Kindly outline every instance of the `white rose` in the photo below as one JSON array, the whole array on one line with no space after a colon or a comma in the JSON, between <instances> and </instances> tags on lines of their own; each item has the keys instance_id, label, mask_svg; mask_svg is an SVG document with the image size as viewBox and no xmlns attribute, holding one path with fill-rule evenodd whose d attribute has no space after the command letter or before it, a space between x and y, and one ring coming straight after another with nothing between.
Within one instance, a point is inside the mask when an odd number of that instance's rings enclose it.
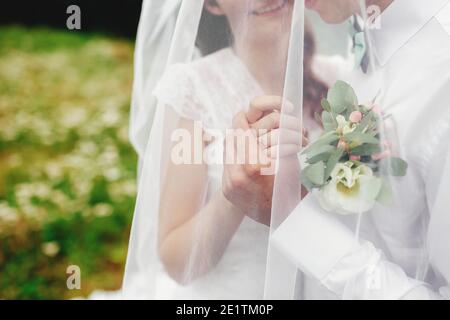
<instances>
[{"instance_id":1,"label":"white rose","mask_svg":"<svg viewBox=\"0 0 450 320\"><path fill-rule=\"evenodd\" d=\"M331 180L328 184L321 188L318 194L319 203L324 210L345 215L363 213L372 209L375 204L377 197L380 192L382 184L381 179L374 176L373 172L367 165L361 165L357 166L354 162L349 161L345 163L338 163L333 170L331 174Z\"/></svg>"}]
</instances>

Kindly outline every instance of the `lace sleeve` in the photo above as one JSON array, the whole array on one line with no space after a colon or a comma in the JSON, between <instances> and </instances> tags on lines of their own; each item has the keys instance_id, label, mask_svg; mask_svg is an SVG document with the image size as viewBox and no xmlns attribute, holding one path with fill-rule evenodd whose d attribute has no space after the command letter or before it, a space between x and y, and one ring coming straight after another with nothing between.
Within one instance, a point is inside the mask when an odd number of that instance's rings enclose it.
<instances>
[{"instance_id":1,"label":"lace sleeve","mask_svg":"<svg viewBox=\"0 0 450 320\"><path fill-rule=\"evenodd\" d=\"M158 102L171 107L182 117L197 121L201 120L204 111L202 105L199 100L197 90L194 84L196 83L193 78L195 75L187 65L179 64L169 67L161 79L156 86L153 92L153 96L158 100Z\"/></svg>"}]
</instances>

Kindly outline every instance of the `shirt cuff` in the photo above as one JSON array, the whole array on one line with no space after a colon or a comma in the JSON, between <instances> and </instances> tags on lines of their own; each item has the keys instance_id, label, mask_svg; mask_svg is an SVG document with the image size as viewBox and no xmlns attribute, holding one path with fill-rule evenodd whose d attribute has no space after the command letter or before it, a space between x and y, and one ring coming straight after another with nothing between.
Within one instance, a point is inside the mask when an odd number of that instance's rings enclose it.
<instances>
[{"instance_id":1,"label":"shirt cuff","mask_svg":"<svg viewBox=\"0 0 450 320\"><path fill-rule=\"evenodd\" d=\"M329 213L325 212L318 204L314 196L311 193L306 196L283 223L273 233L271 239L272 244L292 261L296 264L296 266L306 274L319 280L323 280L327 275L339 261L343 257L357 251L360 247L359 243L356 241L354 233Z\"/></svg>"}]
</instances>

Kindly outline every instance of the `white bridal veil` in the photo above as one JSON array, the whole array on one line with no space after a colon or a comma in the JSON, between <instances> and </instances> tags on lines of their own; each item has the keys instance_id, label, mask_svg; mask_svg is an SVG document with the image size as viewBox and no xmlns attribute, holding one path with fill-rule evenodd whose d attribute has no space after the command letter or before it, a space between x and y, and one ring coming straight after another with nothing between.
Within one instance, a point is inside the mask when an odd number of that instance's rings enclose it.
<instances>
[{"instance_id":1,"label":"white bridal veil","mask_svg":"<svg viewBox=\"0 0 450 320\"><path fill-rule=\"evenodd\" d=\"M395 57L389 63L387 55L403 49L419 52L413 36L421 31L431 37L441 37L444 42L449 40L435 18L449 1L435 0L425 5L419 1L395 0L381 15L378 7L359 0L361 15L352 17L348 24L355 70L338 74L338 81L328 92L326 99L322 101L321 120L323 127L322 135L303 150L299 160L308 162L302 169L300 181L310 192L300 200L298 188L286 187L298 171L287 158L281 158L273 192L271 231L266 272L265 298L281 299L424 299L448 297L450 269L449 259L441 255L448 253L449 239L443 231L449 229L448 209L442 210L448 191L446 183L431 180L432 169L421 175L416 158L428 158L427 150L416 150L410 146L420 141L410 132L405 134L405 124L409 111L401 111L400 106L409 104L398 100L402 86L395 82L407 78L405 69ZM442 83L436 83L414 108L420 108L434 100L436 108L448 108L448 101ZM419 60L416 69L411 64L411 75L424 74L434 68L433 62ZM439 162L439 174L446 177L445 164L448 160L448 146L435 147L442 158ZM296 92L296 88L285 87L285 98L292 99L290 89ZM317 45L326 40L319 32L315 32ZM315 72L321 78L321 72L329 74L333 65ZM449 57L432 53L438 63ZM430 59L423 55L417 54L418 59ZM433 134L440 134L438 124ZM425 146L434 145L431 141Z\"/></svg>"},{"instance_id":2,"label":"white bridal veil","mask_svg":"<svg viewBox=\"0 0 450 320\"><path fill-rule=\"evenodd\" d=\"M383 71L375 44L382 30L376 7L367 7L365 1L349 0L355 13L346 23L333 24L306 9L311 1L296 0L144 0L137 40L131 128L131 138L141 157L141 171L123 287L124 298L157 299L252 299L377 298L390 294L392 278L401 281L428 281L430 257L427 253L427 216L417 217L414 241L407 234L411 218L403 215L405 200L414 195L407 192L405 186L416 182L409 179L408 168L397 134L395 121L383 104L383 82L392 80ZM255 178L273 183L273 194L246 196L246 210L237 212L222 192L224 167L232 165L251 165L252 136L245 136L244 159L224 156L237 113L247 111L252 101L264 95L281 96L280 102L273 102L273 109L260 114L260 118L277 113L278 147L269 153L268 141L257 145L256 165L270 157L273 175L260 170ZM337 272L330 276L345 279L337 289L332 280L324 280L333 261L344 256L348 249L359 251L359 261L370 261L374 266L369 274ZM292 130L296 130L300 141L302 131L309 137L309 145L299 152L282 146L290 143ZM307 245L298 241L297 234L315 234L326 240ZM268 220L261 219L262 212L252 212L252 208L263 208L260 201L267 201L270 207ZM447 1L435 0L429 16L435 16ZM331 258L319 263L311 257L320 256L325 249ZM333 227L321 220L326 216L333 216ZM344 236L333 241L336 230L345 230ZM233 136L232 142L240 144L238 136ZM389 232L389 242L380 236ZM381 250L364 250L375 245ZM402 270L402 264L408 265L408 270Z\"/></svg>"},{"instance_id":3,"label":"white bridal veil","mask_svg":"<svg viewBox=\"0 0 450 320\"><path fill-rule=\"evenodd\" d=\"M130 124L130 140L141 158L144 154L144 150L146 146L155 110L156 103L152 97L152 90L165 70L172 37L176 22L181 0L159 1L151 1L147 0L143 2L140 20L135 47L134 78Z\"/></svg>"}]
</instances>

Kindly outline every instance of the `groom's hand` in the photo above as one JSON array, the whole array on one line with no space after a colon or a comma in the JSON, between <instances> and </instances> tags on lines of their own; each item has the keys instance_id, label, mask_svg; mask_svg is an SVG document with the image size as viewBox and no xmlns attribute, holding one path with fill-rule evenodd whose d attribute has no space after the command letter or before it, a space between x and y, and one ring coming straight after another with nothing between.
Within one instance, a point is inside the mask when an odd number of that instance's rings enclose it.
<instances>
[{"instance_id":1,"label":"groom's hand","mask_svg":"<svg viewBox=\"0 0 450 320\"><path fill-rule=\"evenodd\" d=\"M257 133L259 142L266 151L265 153L272 158L281 157L296 156L303 146L308 144L306 131L302 130L301 121L299 118L292 115L294 108L292 103L277 96L263 96L255 99L251 102L248 112L246 113L246 117L251 128Z\"/></svg>"}]
</instances>

